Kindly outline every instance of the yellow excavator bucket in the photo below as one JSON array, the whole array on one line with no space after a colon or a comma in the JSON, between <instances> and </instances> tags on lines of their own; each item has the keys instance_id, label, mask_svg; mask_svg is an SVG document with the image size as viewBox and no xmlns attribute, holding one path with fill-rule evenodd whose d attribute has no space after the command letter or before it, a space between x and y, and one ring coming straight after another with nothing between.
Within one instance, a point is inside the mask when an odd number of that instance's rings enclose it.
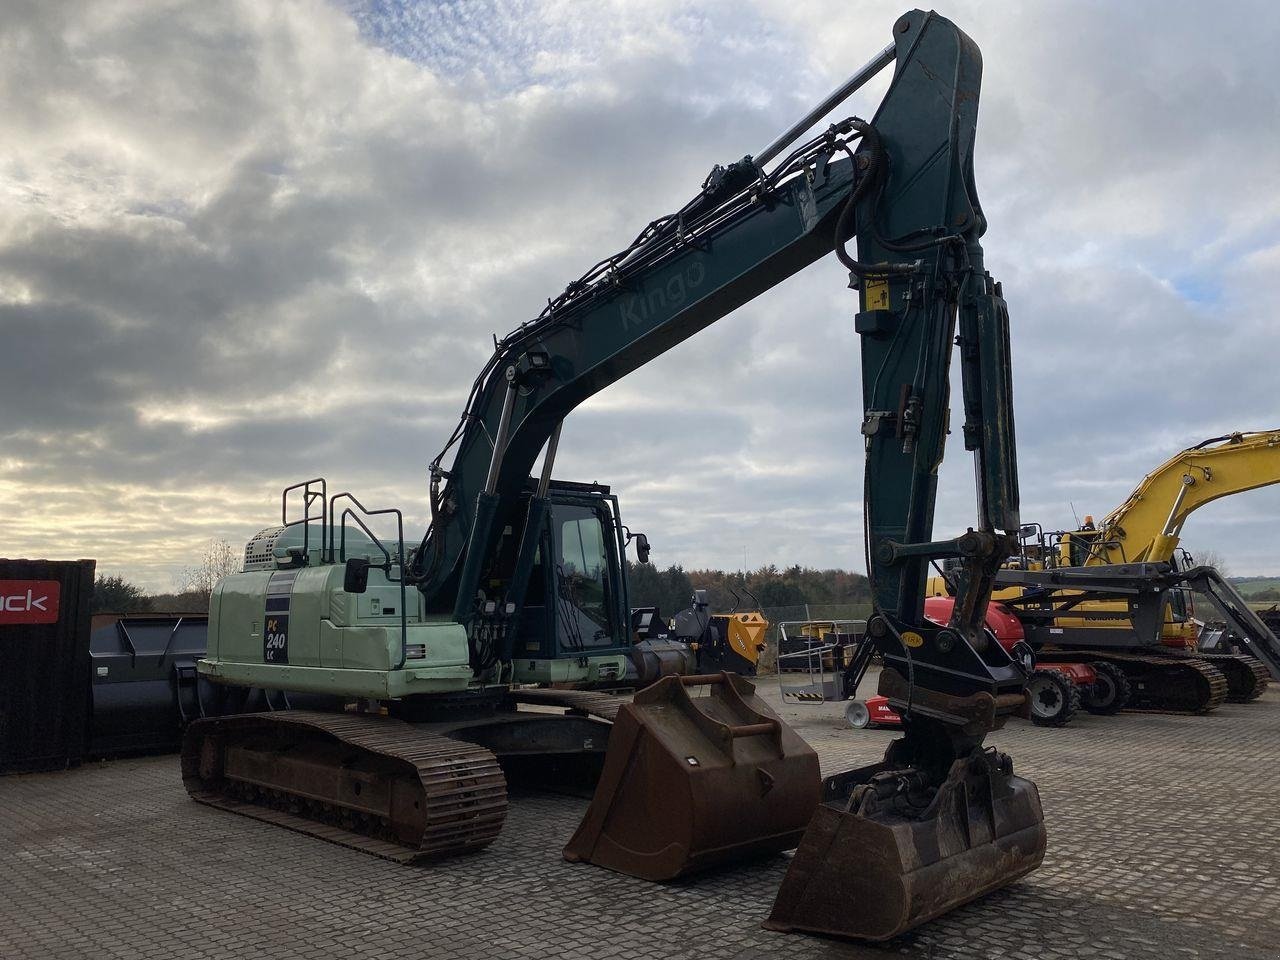
<instances>
[{"instance_id":1,"label":"yellow excavator bucket","mask_svg":"<svg viewBox=\"0 0 1280 960\"><path fill-rule=\"evenodd\" d=\"M716 675L667 677L636 694L632 703L621 706L611 734L602 774L584 820L564 850L565 860L589 862L642 879L665 881L707 868L795 848L819 803L820 777L816 753L756 695L753 683L727 672ZM691 696L693 686L706 687L705 695Z\"/></svg>"}]
</instances>

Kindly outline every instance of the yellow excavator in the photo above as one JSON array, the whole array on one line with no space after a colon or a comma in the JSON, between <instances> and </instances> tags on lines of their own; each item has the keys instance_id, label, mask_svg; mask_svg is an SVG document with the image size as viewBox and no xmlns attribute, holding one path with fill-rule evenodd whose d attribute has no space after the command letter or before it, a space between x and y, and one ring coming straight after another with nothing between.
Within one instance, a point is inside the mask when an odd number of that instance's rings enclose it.
<instances>
[{"instance_id":1,"label":"yellow excavator","mask_svg":"<svg viewBox=\"0 0 1280 960\"><path fill-rule=\"evenodd\" d=\"M1235 433L1209 439L1182 451L1145 476L1124 502L1095 525L1089 516L1078 530L1047 533L1034 525L1025 528L1022 552L1003 573L993 598L1006 604L1018 615L1044 666L1061 666L1074 658L1110 664L1124 673L1106 670L1106 713L1120 708L1112 700L1122 696L1133 706L1205 712L1225 701L1248 702L1260 696L1273 676L1280 680L1280 650L1271 631L1254 616L1238 593L1212 568L1194 567L1180 547L1181 532L1189 515L1204 505L1227 496L1280 483L1280 430ZM1209 653L1197 651L1199 627L1194 615L1193 594L1206 596L1248 653ZM1062 722L1058 710L1071 710L1071 692L1046 690L1044 708ZM1133 616L1137 595L1145 595L1143 618ZM1067 581L1079 584L1079 589L1065 589Z\"/></svg>"}]
</instances>

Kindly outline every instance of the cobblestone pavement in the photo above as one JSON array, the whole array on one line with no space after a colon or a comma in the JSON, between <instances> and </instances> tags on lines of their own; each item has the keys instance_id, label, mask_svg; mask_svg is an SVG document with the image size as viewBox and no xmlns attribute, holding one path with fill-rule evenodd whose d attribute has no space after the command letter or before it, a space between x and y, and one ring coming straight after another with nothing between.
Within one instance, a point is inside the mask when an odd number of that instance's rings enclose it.
<instances>
[{"instance_id":1,"label":"cobblestone pavement","mask_svg":"<svg viewBox=\"0 0 1280 960\"><path fill-rule=\"evenodd\" d=\"M786 867L784 857L673 885L655 885L560 860L559 852L585 808L584 800L543 795L517 796L501 838L481 854L428 867L404 867L187 801L173 756L126 760L66 772L0 779L0 958L94 957L736 958L973 957L1042 958L1259 958L1280 956L1280 825L1270 812L1280 791L1280 693L1270 690L1258 704L1225 706L1206 718L1151 715L1079 718L1064 730L1047 730L1016 722L992 738L1040 788L1051 840L1044 867L1021 882L884 946L872 947L760 930ZM892 733L844 729L838 705L804 705L785 712L819 752L827 773L878 759Z\"/></svg>"}]
</instances>

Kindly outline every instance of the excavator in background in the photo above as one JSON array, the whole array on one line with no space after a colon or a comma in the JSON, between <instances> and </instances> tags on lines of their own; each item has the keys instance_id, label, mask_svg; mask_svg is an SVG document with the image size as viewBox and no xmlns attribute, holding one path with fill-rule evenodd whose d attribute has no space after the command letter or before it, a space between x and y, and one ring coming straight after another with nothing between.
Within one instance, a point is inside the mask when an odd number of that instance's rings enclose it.
<instances>
[{"instance_id":1,"label":"excavator in background","mask_svg":"<svg viewBox=\"0 0 1280 960\"><path fill-rule=\"evenodd\" d=\"M1107 515L1095 528L1087 518L1083 529L1062 534L1055 547L1059 566L1088 566L1170 562L1178 551L1183 527L1192 512L1218 499L1280 483L1280 430L1234 432L1203 441L1176 454L1145 477L1120 506Z\"/></svg>"},{"instance_id":2,"label":"excavator in background","mask_svg":"<svg viewBox=\"0 0 1280 960\"><path fill-rule=\"evenodd\" d=\"M689 204L649 224L628 248L603 260L500 341L472 387L457 429L431 467L428 531L408 550L398 509L374 510L316 480L289 489L300 515L249 543L244 572L223 578L211 598L208 650L199 675L228 690L267 689L329 694L336 709L205 717L188 727L182 753L183 782L194 799L405 863L464 853L490 844L505 819L507 779L530 775L559 786L593 761L599 774L590 807L562 855L643 878L663 880L798 846L767 926L878 940L889 938L1027 874L1041 863L1047 840L1037 789L983 740L1023 706L1026 667L987 633L984 613L999 565L1016 549L1019 521L1007 312L1000 285L985 271L980 238L988 226L974 186L973 156L982 64L977 46L947 19L915 9L895 22L891 44L758 155L713 169ZM628 537L594 491L551 479L562 423L575 406L830 252L844 264L861 301L851 327L861 340L866 547L875 610L866 632L883 661L879 690L903 718L903 733L879 763L820 779L816 754L757 696L751 682L730 673L664 677L625 702L597 691L554 689L548 684L599 680L624 673L628 631L611 628L623 594L610 572ZM976 457L978 520L958 538L933 539L937 473L949 422L949 369L954 352L962 369L965 448ZM873 119L841 118L807 140L801 137L855 90L891 64L894 75ZM956 602L945 625L923 613L929 564L955 559Z\"/></svg>"},{"instance_id":3,"label":"excavator in background","mask_svg":"<svg viewBox=\"0 0 1280 960\"><path fill-rule=\"evenodd\" d=\"M1223 497L1280 483L1280 430L1235 433L1208 439L1173 456L1141 481L1124 502L1096 525L1087 517L1080 530L1047 533L1034 524L1024 527L1019 554L1000 573L993 600L1016 615L1038 657L1038 669L1029 682L1032 719L1043 725L1065 725L1080 704L1094 713L1113 713L1124 707L1204 713L1226 701L1249 702L1259 698L1272 678L1280 679L1280 645L1271 629L1213 567L1195 566L1180 545L1181 529L1192 512ZM1194 596L1204 597L1225 623L1237 652L1211 652L1198 649L1200 629L1194 615Z\"/></svg>"}]
</instances>

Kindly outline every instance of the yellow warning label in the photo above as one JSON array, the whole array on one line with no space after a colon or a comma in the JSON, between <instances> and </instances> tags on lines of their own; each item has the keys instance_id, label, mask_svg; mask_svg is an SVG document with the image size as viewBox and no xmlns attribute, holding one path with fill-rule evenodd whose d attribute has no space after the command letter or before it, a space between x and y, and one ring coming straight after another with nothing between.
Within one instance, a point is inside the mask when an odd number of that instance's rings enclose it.
<instances>
[{"instance_id":1,"label":"yellow warning label","mask_svg":"<svg viewBox=\"0 0 1280 960\"><path fill-rule=\"evenodd\" d=\"M902 635L903 642L910 648L918 648L924 646L924 638L919 634L912 631L905 631Z\"/></svg>"},{"instance_id":2,"label":"yellow warning label","mask_svg":"<svg viewBox=\"0 0 1280 960\"><path fill-rule=\"evenodd\" d=\"M864 309L868 311L890 309L889 296L889 283L887 279L869 279L864 282L865 305Z\"/></svg>"}]
</instances>

